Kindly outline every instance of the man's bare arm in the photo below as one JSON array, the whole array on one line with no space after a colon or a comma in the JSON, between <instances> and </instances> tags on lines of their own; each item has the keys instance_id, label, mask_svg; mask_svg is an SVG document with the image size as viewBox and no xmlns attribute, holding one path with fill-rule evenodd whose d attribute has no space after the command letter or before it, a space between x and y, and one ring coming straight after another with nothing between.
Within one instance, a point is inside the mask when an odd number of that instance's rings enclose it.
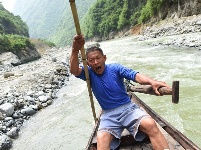
<instances>
[{"instance_id":1,"label":"man's bare arm","mask_svg":"<svg viewBox=\"0 0 201 150\"><path fill-rule=\"evenodd\" d=\"M78 57L79 51L85 43L84 37L81 35L76 35L74 38L73 42L71 55L70 58L70 71L73 75L77 76L81 74L82 69L83 68L79 67L79 59Z\"/></svg>"},{"instance_id":2,"label":"man's bare arm","mask_svg":"<svg viewBox=\"0 0 201 150\"><path fill-rule=\"evenodd\" d=\"M155 80L145 75L138 73L137 73L135 78L135 82L136 82L142 85L151 85L153 89L157 95L160 95L159 91L157 90L161 87L170 87L164 82Z\"/></svg>"}]
</instances>

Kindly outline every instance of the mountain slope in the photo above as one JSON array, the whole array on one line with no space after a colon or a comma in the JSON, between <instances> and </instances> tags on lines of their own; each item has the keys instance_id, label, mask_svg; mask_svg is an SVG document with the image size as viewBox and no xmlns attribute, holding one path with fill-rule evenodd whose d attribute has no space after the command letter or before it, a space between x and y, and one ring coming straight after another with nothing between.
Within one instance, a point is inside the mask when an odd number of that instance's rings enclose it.
<instances>
[{"instance_id":1,"label":"mountain slope","mask_svg":"<svg viewBox=\"0 0 201 150\"><path fill-rule=\"evenodd\" d=\"M172 18L185 17L191 15L196 15L201 13L201 0L134 0L84 0L86 1L79 0L75 0L76 3L80 20L81 26L82 31L87 39L90 39L94 37L97 37L104 40L112 38L120 32L127 30L137 24L151 22L151 24L158 21L163 20L167 18ZM16 0L16 3L14 7L14 14L20 15L24 21L28 24L30 36L34 38L43 38L49 40L53 42L58 46L65 46L72 43L72 38L75 33L75 29L71 11L69 1L59 0L55 1L51 0L45 0L41 1L37 0Z\"/></svg>"},{"instance_id":2,"label":"mountain slope","mask_svg":"<svg viewBox=\"0 0 201 150\"><path fill-rule=\"evenodd\" d=\"M133 1L125 0L98 0L91 8L88 13L82 25L84 34L86 39L90 39L96 36L96 40L103 40L113 38L117 34L126 28L128 32L130 27L138 24L145 23L150 23L152 24L161 20L168 18L174 18L176 19L180 17L184 17L201 14L201 0L190 0L192 1L186 0L131 0Z\"/></svg>"},{"instance_id":3,"label":"mountain slope","mask_svg":"<svg viewBox=\"0 0 201 150\"><path fill-rule=\"evenodd\" d=\"M63 0L56 0L58 1L50 0L42 0L44 1L36 0L16 0L16 2L14 6L13 13L17 15L20 15L25 22L26 22L29 27L29 31L30 37L35 38L40 38L47 39L55 43L56 45L60 46L64 46L70 44L72 39L73 35L75 35L75 29L71 11L69 1ZM83 1L81 0L77 0L76 3L77 8L79 16L79 18L82 18L89 8L95 1L96 0L87 0Z\"/></svg>"},{"instance_id":4,"label":"mountain slope","mask_svg":"<svg viewBox=\"0 0 201 150\"><path fill-rule=\"evenodd\" d=\"M29 36L28 31L28 27L22 20L19 16L15 16L4 8L2 4L0 2L0 34L16 34L26 36L28 37Z\"/></svg>"}]
</instances>

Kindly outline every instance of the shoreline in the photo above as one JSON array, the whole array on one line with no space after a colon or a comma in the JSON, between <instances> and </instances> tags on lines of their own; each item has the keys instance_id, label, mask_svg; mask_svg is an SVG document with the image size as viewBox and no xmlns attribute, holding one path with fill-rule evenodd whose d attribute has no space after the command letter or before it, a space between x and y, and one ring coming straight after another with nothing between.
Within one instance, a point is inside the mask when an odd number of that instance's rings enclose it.
<instances>
[{"instance_id":1,"label":"shoreline","mask_svg":"<svg viewBox=\"0 0 201 150\"><path fill-rule=\"evenodd\" d=\"M18 138L20 130L24 122L29 119L35 114L39 111L47 107L52 104L57 97L56 94L69 80L70 73L69 72L69 62L68 58L70 50L67 48L61 48L59 49L53 48L49 49L43 54L41 59L24 64L14 67L7 67L6 70L0 71L1 78L0 79L0 86L5 88L1 88L0 101L0 133L1 131L0 140L0 149L11 149L12 145L14 139Z\"/></svg>"},{"instance_id":2,"label":"shoreline","mask_svg":"<svg viewBox=\"0 0 201 150\"><path fill-rule=\"evenodd\" d=\"M197 48L201 51L201 34L200 34L199 38L198 36L193 36L194 33L201 33L201 18L201 14L199 15L195 15L187 17L177 18L172 18L174 19L169 18L158 22L152 25L146 24L139 27L138 26L137 32L135 27L134 27L130 30L129 30L127 34L132 35L136 35L136 31L140 36L139 40L144 41L149 39L152 38L156 39L161 37L165 37L167 40L156 43L154 45L158 46L159 45L165 45L170 46L170 45L174 46L183 47ZM173 37L178 35L182 35L184 36L180 39Z\"/></svg>"}]
</instances>

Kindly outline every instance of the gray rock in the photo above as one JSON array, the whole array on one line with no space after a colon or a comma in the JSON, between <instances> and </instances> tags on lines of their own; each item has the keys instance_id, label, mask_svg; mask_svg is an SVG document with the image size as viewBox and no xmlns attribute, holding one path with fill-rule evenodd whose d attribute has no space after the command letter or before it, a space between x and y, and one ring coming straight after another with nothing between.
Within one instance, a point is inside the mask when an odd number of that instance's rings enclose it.
<instances>
[{"instance_id":1,"label":"gray rock","mask_svg":"<svg viewBox=\"0 0 201 150\"><path fill-rule=\"evenodd\" d=\"M0 100L0 105L3 104L4 100Z\"/></svg>"},{"instance_id":2,"label":"gray rock","mask_svg":"<svg viewBox=\"0 0 201 150\"><path fill-rule=\"evenodd\" d=\"M12 141L7 135L3 134L4 135L0 135L0 148L1 150L5 150L11 148L12 146Z\"/></svg>"},{"instance_id":3,"label":"gray rock","mask_svg":"<svg viewBox=\"0 0 201 150\"><path fill-rule=\"evenodd\" d=\"M18 128L17 127L13 127L11 130L6 133L9 137L14 139L17 138L18 134Z\"/></svg>"},{"instance_id":4,"label":"gray rock","mask_svg":"<svg viewBox=\"0 0 201 150\"><path fill-rule=\"evenodd\" d=\"M10 115L11 117L14 112L14 105L10 103L6 103L1 105L0 106L0 112L2 112L6 114L6 116L8 116L9 117Z\"/></svg>"},{"instance_id":5,"label":"gray rock","mask_svg":"<svg viewBox=\"0 0 201 150\"><path fill-rule=\"evenodd\" d=\"M43 107L47 107L49 105L46 103L42 103L42 104Z\"/></svg>"},{"instance_id":6,"label":"gray rock","mask_svg":"<svg viewBox=\"0 0 201 150\"><path fill-rule=\"evenodd\" d=\"M5 65L8 64L14 63L18 63L19 61L18 57L14 54L11 52L4 52L6 53L2 53L0 58L0 62Z\"/></svg>"},{"instance_id":7,"label":"gray rock","mask_svg":"<svg viewBox=\"0 0 201 150\"><path fill-rule=\"evenodd\" d=\"M27 94L27 96L33 97L34 91L28 91Z\"/></svg>"},{"instance_id":8,"label":"gray rock","mask_svg":"<svg viewBox=\"0 0 201 150\"><path fill-rule=\"evenodd\" d=\"M30 105L29 107L37 111L39 109L37 105Z\"/></svg>"},{"instance_id":9,"label":"gray rock","mask_svg":"<svg viewBox=\"0 0 201 150\"><path fill-rule=\"evenodd\" d=\"M13 123L15 123L13 119L12 120L8 120L5 124L6 127L9 128L13 125L15 124Z\"/></svg>"},{"instance_id":10,"label":"gray rock","mask_svg":"<svg viewBox=\"0 0 201 150\"><path fill-rule=\"evenodd\" d=\"M36 102L36 104L39 110L44 108L44 107L41 102Z\"/></svg>"},{"instance_id":11,"label":"gray rock","mask_svg":"<svg viewBox=\"0 0 201 150\"><path fill-rule=\"evenodd\" d=\"M13 96L18 97L20 96L20 93L16 92L15 93L14 91Z\"/></svg>"},{"instance_id":12,"label":"gray rock","mask_svg":"<svg viewBox=\"0 0 201 150\"><path fill-rule=\"evenodd\" d=\"M20 117L19 113L15 112L12 117L15 119L21 118Z\"/></svg>"},{"instance_id":13,"label":"gray rock","mask_svg":"<svg viewBox=\"0 0 201 150\"><path fill-rule=\"evenodd\" d=\"M48 100L47 96L41 95L43 96L39 96L38 98L40 102L46 102Z\"/></svg>"},{"instance_id":14,"label":"gray rock","mask_svg":"<svg viewBox=\"0 0 201 150\"><path fill-rule=\"evenodd\" d=\"M14 76L14 73L10 72L6 72L5 74L4 72L4 78L8 78L9 77Z\"/></svg>"},{"instance_id":15,"label":"gray rock","mask_svg":"<svg viewBox=\"0 0 201 150\"><path fill-rule=\"evenodd\" d=\"M5 117L2 113L1 111L0 113L0 120L3 120Z\"/></svg>"},{"instance_id":16,"label":"gray rock","mask_svg":"<svg viewBox=\"0 0 201 150\"><path fill-rule=\"evenodd\" d=\"M40 91L36 94L39 96L45 95L44 94L44 92L42 91Z\"/></svg>"},{"instance_id":17,"label":"gray rock","mask_svg":"<svg viewBox=\"0 0 201 150\"><path fill-rule=\"evenodd\" d=\"M52 61L55 62L57 61L57 58L53 57L55 58L52 58Z\"/></svg>"},{"instance_id":18,"label":"gray rock","mask_svg":"<svg viewBox=\"0 0 201 150\"><path fill-rule=\"evenodd\" d=\"M13 118L11 117L6 117L4 120L6 121L13 120Z\"/></svg>"},{"instance_id":19,"label":"gray rock","mask_svg":"<svg viewBox=\"0 0 201 150\"><path fill-rule=\"evenodd\" d=\"M53 102L53 100L48 100L47 103L47 105L51 105Z\"/></svg>"},{"instance_id":20,"label":"gray rock","mask_svg":"<svg viewBox=\"0 0 201 150\"><path fill-rule=\"evenodd\" d=\"M201 25L201 20L197 20L196 25Z\"/></svg>"},{"instance_id":21,"label":"gray rock","mask_svg":"<svg viewBox=\"0 0 201 150\"><path fill-rule=\"evenodd\" d=\"M22 108L21 113L27 116L31 116L35 114L37 111L29 107L23 109Z\"/></svg>"},{"instance_id":22,"label":"gray rock","mask_svg":"<svg viewBox=\"0 0 201 150\"><path fill-rule=\"evenodd\" d=\"M47 89L51 89L52 87L52 85L50 84L46 84L45 87Z\"/></svg>"},{"instance_id":23,"label":"gray rock","mask_svg":"<svg viewBox=\"0 0 201 150\"><path fill-rule=\"evenodd\" d=\"M24 99L27 101L34 101L34 98L33 98L29 96L25 96Z\"/></svg>"}]
</instances>

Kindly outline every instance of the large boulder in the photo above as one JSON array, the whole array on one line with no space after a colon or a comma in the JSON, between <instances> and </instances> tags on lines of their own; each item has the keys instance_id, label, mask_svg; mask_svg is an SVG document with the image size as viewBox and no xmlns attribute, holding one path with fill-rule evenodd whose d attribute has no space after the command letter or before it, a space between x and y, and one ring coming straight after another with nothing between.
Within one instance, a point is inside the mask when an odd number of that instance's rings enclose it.
<instances>
[{"instance_id":1,"label":"large boulder","mask_svg":"<svg viewBox=\"0 0 201 150\"><path fill-rule=\"evenodd\" d=\"M5 52L1 54L0 55L0 62L4 65L6 65L14 63L19 63L20 61L16 55L11 52Z\"/></svg>"},{"instance_id":2,"label":"large boulder","mask_svg":"<svg viewBox=\"0 0 201 150\"><path fill-rule=\"evenodd\" d=\"M13 112L14 114L14 105L10 103L5 103L1 105L0 106L0 112L7 114L5 115L9 117L12 116Z\"/></svg>"}]
</instances>

